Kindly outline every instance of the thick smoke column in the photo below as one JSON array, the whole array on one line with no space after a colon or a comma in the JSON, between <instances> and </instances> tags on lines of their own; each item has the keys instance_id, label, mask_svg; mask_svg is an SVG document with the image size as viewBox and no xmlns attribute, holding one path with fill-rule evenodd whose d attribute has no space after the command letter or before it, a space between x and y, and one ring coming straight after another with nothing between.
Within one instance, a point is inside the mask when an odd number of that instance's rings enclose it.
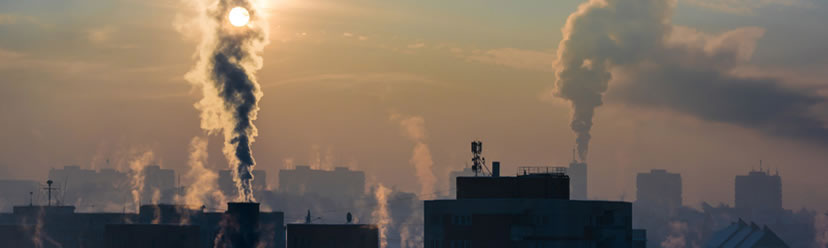
<instances>
[{"instance_id":1,"label":"thick smoke column","mask_svg":"<svg viewBox=\"0 0 828 248\"><path fill-rule=\"evenodd\" d=\"M391 191L390 189L381 184L378 184L375 189L374 194L377 204L371 215L376 225L378 226L380 239L380 248L386 248L388 243L387 238L389 228L391 224L391 219L388 207L388 198Z\"/></svg>"},{"instance_id":2,"label":"thick smoke column","mask_svg":"<svg viewBox=\"0 0 828 248\"><path fill-rule=\"evenodd\" d=\"M586 161L594 111L602 102L610 81L613 80L613 88L606 96L624 103L657 108L666 108L704 120L732 124L757 130L770 135L798 139L828 145L828 129L825 122L815 114L815 108L826 102L824 98L810 92L784 87L777 79L735 76L733 71L750 60L759 38L763 36L765 30L755 27L740 28L716 35L705 34L692 29L673 25L672 16L676 0L590 0L569 17L562 31L563 37L558 48L556 95L572 102L573 112L571 127L578 137L576 141L580 161Z\"/></svg>"},{"instance_id":3,"label":"thick smoke column","mask_svg":"<svg viewBox=\"0 0 828 248\"><path fill-rule=\"evenodd\" d=\"M225 139L224 153L230 165L239 193L237 201L253 201L251 182L253 179L252 172L255 162L250 146L258 134L253 122L257 118L258 102L263 95L254 75L262 66L261 52L268 43L268 32L266 14L264 10L264 0L189 0L199 13L191 23L200 27L199 33L200 43L196 56L198 61L196 65L187 75L187 80L202 90L203 97L195 106L201 113L201 127L211 134L222 133ZM237 26L238 22L231 24L229 17L231 10L238 7L246 9L250 19L248 23Z\"/></svg>"},{"instance_id":4,"label":"thick smoke column","mask_svg":"<svg viewBox=\"0 0 828 248\"><path fill-rule=\"evenodd\" d=\"M182 201L190 207L212 206L214 207L225 203L223 194L217 187L217 183L218 175L213 171L209 169L205 166L208 157L207 150L208 143L206 138L198 137L194 137L191 141L190 145L189 170L184 176L185 182L188 187L185 195L178 201Z\"/></svg>"}]
</instances>

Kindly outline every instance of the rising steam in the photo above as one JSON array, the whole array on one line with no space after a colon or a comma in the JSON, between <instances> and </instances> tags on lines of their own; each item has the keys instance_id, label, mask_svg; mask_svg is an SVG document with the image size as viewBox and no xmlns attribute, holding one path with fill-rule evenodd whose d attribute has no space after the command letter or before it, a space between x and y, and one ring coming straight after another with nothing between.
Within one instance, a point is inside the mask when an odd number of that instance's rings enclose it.
<instances>
[{"instance_id":1,"label":"rising steam","mask_svg":"<svg viewBox=\"0 0 828 248\"><path fill-rule=\"evenodd\" d=\"M136 212L138 212L141 204L141 198L144 193L145 179L145 174L144 170L145 166L149 164L154 158L154 153L151 151L147 151L135 157L128 162L129 169L131 194L133 199L133 204Z\"/></svg>"},{"instance_id":2,"label":"rising steam","mask_svg":"<svg viewBox=\"0 0 828 248\"><path fill-rule=\"evenodd\" d=\"M415 143L411 158L409 161L415 168L417 176L421 186L420 196L423 197L429 196L434 194L434 186L436 182L436 178L432 170L433 166L433 162L429 147L425 142L426 136L423 117L419 116L402 116L398 114L392 114L390 118L393 121L398 121L406 137Z\"/></svg>"},{"instance_id":3,"label":"rising steam","mask_svg":"<svg viewBox=\"0 0 828 248\"><path fill-rule=\"evenodd\" d=\"M253 178L252 172L255 162L251 149L251 145L258 134L253 122L257 117L258 103L262 95L260 86L257 82L254 73L263 67L261 54L268 41L268 26L264 0L184 0L197 10L197 14L188 24L198 27L198 38L200 42L196 55L197 63L186 76L187 80L202 91L203 98L194 105L201 113L201 127L210 134L223 134L225 141L223 151L230 167L239 192L237 201L253 201L251 182ZM242 7L249 12L250 20L248 24L240 27L233 26L228 19L229 11L236 7Z\"/></svg>"},{"instance_id":4,"label":"rising steam","mask_svg":"<svg viewBox=\"0 0 828 248\"><path fill-rule=\"evenodd\" d=\"M189 170L184 177L185 184L188 185L184 198L179 200L191 207L211 206L217 206L225 202L225 198L221 191L217 189L217 174L212 170L206 168L205 164L207 160L207 147L208 143L206 138L198 137L194 137L191 141L190 145Z\"/></svg>"},{"instance_id":5,"label":"rising steam","mask_svg":"<svg viewBox=\"0 0 828 248\"><path fill-rule=\"evenodd\" d=\"M704 120L727 123L757 130L770 135L792 138L828 145L828 131L825 121L816 116L814 109L826 100L814 93L783 87L778 79L735 76L732 72L751 58L759 38L763 36L765 29L754 27L739 28L717 35L707 34L671 24L676 0L590 0L569 17L562 31L563 38L558 47L556 95L570 101L573 109L571 127L577 136L576 141L579 158L583 161L587 159L593 117L596 107L601 106L610 81L613 80L613 88L606 97L626 103L657 108L666 108Z\"/></svg>"},{"instance_id":6,"label":"rising steam","mask_svg":"<svg viewBox=\"0 0 828 248\"><path fill-rule=\"evenodd\" d=\"M387 231L391 224L391 219L390 214L388 208L388 197L391 192L391 190L379 183L375 189L374 195L377 202L376 207L372 213L372 218L377 226L379 230L380 240L380 248L386 248L388 243L387 240Z\"/></svg>"}]
</instances>

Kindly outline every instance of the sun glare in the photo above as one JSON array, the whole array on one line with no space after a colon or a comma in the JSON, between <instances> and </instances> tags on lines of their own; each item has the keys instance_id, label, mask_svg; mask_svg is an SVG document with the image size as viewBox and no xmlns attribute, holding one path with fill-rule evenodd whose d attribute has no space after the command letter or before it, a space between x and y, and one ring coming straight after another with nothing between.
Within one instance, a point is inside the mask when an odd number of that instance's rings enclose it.
<instances>
[{"instance_id":1,"label":"sun glare","mask_svg":"<svg viewBox=\"0 0 828 248\"><path fill-rule=\"evenodd\" d=\"M230 22L233 26L240 27L245 25L249 23L250 17L249 13L245 8L241 7L236 7L232 9L231 9L228 16Z\"/></svg>"}]
</instances>

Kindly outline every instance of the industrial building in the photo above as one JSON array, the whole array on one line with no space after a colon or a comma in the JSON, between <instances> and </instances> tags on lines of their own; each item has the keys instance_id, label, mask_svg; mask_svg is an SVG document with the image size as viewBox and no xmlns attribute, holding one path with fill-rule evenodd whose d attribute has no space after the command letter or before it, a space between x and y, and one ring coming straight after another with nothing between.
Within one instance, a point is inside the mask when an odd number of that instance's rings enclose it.
<instances>
[{"instance_id":1,"label":"industrial building","mask_svg":"<svg viewBox=\"0 0 828 248\"><path fill-rule=\"evenodd\" d=\"M216 241L237 245L232 247L254 247L281 248L285 246L284 216L282 212L260 212L258 203L228 203L227 212L204 212L204 209L192 209L179 205L143 205L138 213L77 213L73 206L16 206L12 213L0 214L0 238L21 248L34 247L93 248L122 247L213 247ZM238 244L248 245L253 244L256 246L238 246Z\"/></svg>"},{"instance_id":2,"label":"industrial building","mask_svg":"<svg viewBox=\"0 0 828 248\"><path fill-rule=\"evenodd\" d=\"M656 211L660 213L667 214L676 209L682 206L682 182L681 175L677 173L670 173L665 170L658 169L654 169L647 173L638 173L636 177L636 206L651 211Z\"/></svg>"},{"instance_id":3,"label":"industrial building","mask_svg":"<svg viewBox=\"0 0 828 248\"><path fill-rule=\"evenodd\" d=\"M623 248L636 247L646 244L644 230L632 230L632 204L627 202L570 200L569 177L565 172L567 168L543 167L529 167L519 168L516 177L500 177L499 166L492 170L491 176L465 177L457 177L457 199L425 201L425 247L619 247Z\"/></svg>"},{"instance_id":4,"label":"industrial building","mask_svg":"<svg viewBox=\"0 0 828 248\"><path fill-rule=\"evenodd\" d=\"M376 225L358 224L287 224L287 231L288 239L287 248L328 248L332 247L343 248L380 248L379 235L378 227Z\"/></svg>"},{"instance_id":5,"label":"industrial building","mask_svg":"<svg viewBox=\"0 0 828 248\"><path fill-rule=\"evenodd\" d=\"M771 175L769 171L763 171L760 165L760 170L756 171L752 170L747 175L735 176L735 208L740 209L745 209L764 212L782 210L782 191L781 178L778 173Z\"/></svg>"},{"instance_id":6,"label":"industrial building","mask_svg":"<svg viewBox=\"0 0 828 248\"><path fill-rule=\"evenodd\" d=\"M301 195L306 194L315 195L335 200L341 202L360 197L365 193L365 174L361 171L354 171L344 167L337 167L333 170L320 170L312 169L308 166L296 166L295 169L283 169L279 171L279 190L286 193Z\"/></svg>"}]
</instances>

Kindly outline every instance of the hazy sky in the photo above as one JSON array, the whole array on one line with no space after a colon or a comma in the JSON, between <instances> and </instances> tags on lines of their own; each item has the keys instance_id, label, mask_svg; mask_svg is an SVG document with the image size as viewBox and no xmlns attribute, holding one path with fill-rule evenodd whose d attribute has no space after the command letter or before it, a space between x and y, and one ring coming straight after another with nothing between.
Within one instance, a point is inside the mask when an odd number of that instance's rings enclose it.
<instances>
[{"instance_id":1,"label":"hazy sky","mask_svg":"<svg viewBox=\"0 0 828 248\"><path fill-rule=\"evenodd\" d=\"M430 147L440 188L444 188L448 171L462 168L470 161L469 141L483 140L485 158L502 161L504 175L512 174L518 166L561 165L570 162L574 136L569 129L570 103L553 96L556 52L564 23L582 1L409 0L273 0L270 5L271 44L265 49L263 69L257 74L264 91L257 123L260 134L253 147L258 169L268 170L270 185L275 185L276 171L291 164L341 165L366 170L370 179L417 193L420 189L410 159L414 145L391 115L422 116L425 132L423 142ZM161 165L183 171L186 167L188 144L193 137L203 135L194 103L201 97L182 77L194 64L195 40L181 20L191 11L172 0L29 0L0 2L0 178L44 179L49 168L72 164L95 168L123 166L135 153L152 150ZM765 130L704 117L679 107L650 105L628 100L629 92L621 90L626 74L614 71L604 103L595 114L589 165L591 196L601 199L635 199L635 174L658 167L683 174L685 203L696 206L702 201L732 203L734 176L758 167L758 161L783 175L784 207L828 209L828 162L827 141L768 134ZM742 59L727 67L727 74L740 78L772 78L779 87L828 97L828 28L828 2L819 0L679 0L672 24L702 34L699 39L730 42L721 35L733 30L755 30L732 33ZM219 137L211 137L210 163L213 168L226 168ZM809 111L822 120L828 119L828 106L816 103ZM762 112L778 104L771 98L747 112ZM708 99L694 97L684 104L704 103Z\"/></svg>"}]
</instances>

